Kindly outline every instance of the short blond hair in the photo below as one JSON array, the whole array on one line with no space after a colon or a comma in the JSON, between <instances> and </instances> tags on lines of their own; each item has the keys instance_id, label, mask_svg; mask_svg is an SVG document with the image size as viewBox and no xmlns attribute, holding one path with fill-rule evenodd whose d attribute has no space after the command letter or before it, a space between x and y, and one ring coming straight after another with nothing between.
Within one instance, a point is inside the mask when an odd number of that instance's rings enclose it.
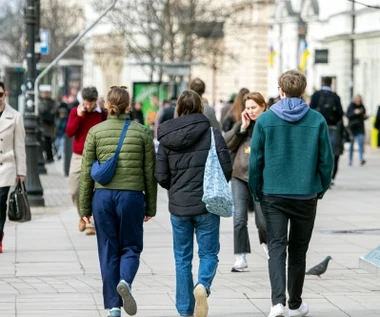
<instances>
[{"instance_id":1,"label":"short blond hair","mask_svg":"<svg viewBox=\"0 0 380 317\"><path fill-rule=\"evenodd\" d=\"M286 96L290 98L295 97L301 97L305 91L305 90L307 86L307 80L305 75L301 72L297 70L290 70L280 75L279 79L278 80L278 85L282 90L285 94Z\"/></svg>"}]
</instances>

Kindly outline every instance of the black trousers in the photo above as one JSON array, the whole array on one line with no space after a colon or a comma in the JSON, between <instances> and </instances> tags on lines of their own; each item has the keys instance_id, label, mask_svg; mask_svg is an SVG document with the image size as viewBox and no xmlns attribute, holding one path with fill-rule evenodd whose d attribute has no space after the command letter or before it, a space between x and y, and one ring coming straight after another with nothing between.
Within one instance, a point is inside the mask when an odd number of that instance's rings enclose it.
<instances>
[{"instance_id":1,"label":"black trousers","mask_svg":"<svg viewBox=\"0 0 380 317\"><path fill-rule=\"evenodd\" d=\"M269 256L269 271L272 293L271 297L273 305L281 304L286 305L286 250L288 247L288 287L289 299L288 303L289 309L298 309L302 302L302 294L305 276L306 264L306 256L314 225L317 203L317 199L305 200L298 200L288 199L270 196L264 196L261 206L266 219ZM289 240L288 237L288 222L290 222Z\"/></svg>"},{"instance_id":2,"label":"black trousers","mask_svg":"<svg viewBox=\"0 0 380 317\"><path fill-rule=\"evenodd\" d=\"M334 165L332 177L332 180L336 180L335 179L338 169L340 155L335 155L334 158Z\"/></svg>"},{"instance_id":3,"label":"black trousers","mask_svg":"<svg viewBox=\"0 0 380 317\"><path fill-rule=\"evenodd\" d=\"M8 195L10 187L0 187L0 242L2 241L3 235L3 231L7 215L7 203Z\"/></svg>"},{"instance_id":4,"label":"black trousers","mask_svg":"<svg viewBox=\"0 0 380 317\"><path fill-rule=\"evenodd\" d=\"M54 145L52 144L53 142L52 138L48 136L44 136L44 140L45 140L44 144L46 155L46 160L49 162L53 161L54 159L52 147Z\"/></svg>"}]
</instances>

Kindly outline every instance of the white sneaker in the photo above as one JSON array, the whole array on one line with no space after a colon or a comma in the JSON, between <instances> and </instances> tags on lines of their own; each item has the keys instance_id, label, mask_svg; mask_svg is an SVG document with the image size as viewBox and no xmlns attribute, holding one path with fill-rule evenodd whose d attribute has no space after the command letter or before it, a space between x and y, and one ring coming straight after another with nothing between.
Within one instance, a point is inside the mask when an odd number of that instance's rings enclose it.
<instances>
[{"instance_id":1,"label":"white sneaker","mask_svg":"<svg viewBox=\"0 0 380 317\"><path fill-rule=\"evenodd\" d=\"M268 244L263 243L261 244L266 255L267 259L269 259L269 251L267 245Z\"/></svg>"},{"instance_id":2,"label":"white sneaker","mask_svg":"<svg viewBox=\"0 0 380 317\"><path fill-rule=\"evenodd\" d=\"M284 305L280 304L275 305L277 306L272 306L269 314L268 317L284 317L285 315L285 309Z\"/></svg>"},{"instance_id":3,"label":"white sneaker","mask_svg":"<svg viewBox=\"0 0 380 317\"><path fill-rule=\"evenodd\" d=\"M244 272L244 271L248 266L246 258L246 254L240 254L236 256L236 260L231 270L233 272Z\"/></svg>"},{"instance_id":4,"label":"white sneaker","mask_svg":"<svg viewBox=\"0 0 380 317\"><path fill-rule=\"evenodd\" d=\"M289 309L289 316L292 317L301 317L306 316L309 312L309 308L307 304L303 302L302 302L301 306L297 309L293 310Z\"/></svg>"}]
</instances>

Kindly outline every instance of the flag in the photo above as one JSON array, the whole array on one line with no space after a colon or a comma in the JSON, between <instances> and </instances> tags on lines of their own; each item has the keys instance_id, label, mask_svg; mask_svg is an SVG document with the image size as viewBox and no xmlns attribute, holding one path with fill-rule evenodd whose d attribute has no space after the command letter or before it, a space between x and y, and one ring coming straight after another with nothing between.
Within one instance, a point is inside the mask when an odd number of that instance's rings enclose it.
<instances>
[{"instance_id":1,"label":"flag","mask_svg":"<svg viewBox=\"0 0 380 317\"><path fill-rule=\"evenodd\" d=\"M272 68L274 68L276 54L277 54L275 50L274 49L273 45L271 45L269 49L269 66Z\"/></svg>"},{"instance_id":2,"label":"flag","mask_svg":"<svg viewBox=\"0 0 380 317\"><path fill-rule=\"evenodd\" d=\"M307 64L308 58L310 54L310 51L309 51L307 42L304 39L300 44L300 51L299 70L301 71L305 71L307 68Z\"/></svg>"}]
</instances>

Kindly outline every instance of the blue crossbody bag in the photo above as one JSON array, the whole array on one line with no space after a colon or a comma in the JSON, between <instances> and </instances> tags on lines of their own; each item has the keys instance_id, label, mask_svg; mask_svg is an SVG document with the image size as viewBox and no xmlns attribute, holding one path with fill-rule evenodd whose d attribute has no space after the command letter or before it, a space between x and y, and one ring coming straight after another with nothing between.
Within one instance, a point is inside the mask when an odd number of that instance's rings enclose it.
<instances>
[{"instance_id":1,"label":"blue crossbody bag","mask_svg":"<svg viewBox=\"0 0 380 317\"><path fill-rule=\"evenodd\" d=\"M109 159L103 163L100 163L97 159L92 165L90 174L93 180L98 183L104 186L110 182L116 170L118 159L119 154L126 135L128 129L130 124L130 120L126 121L119 140L116 150L115 154Z\"/></svg>"}]
</instances>

